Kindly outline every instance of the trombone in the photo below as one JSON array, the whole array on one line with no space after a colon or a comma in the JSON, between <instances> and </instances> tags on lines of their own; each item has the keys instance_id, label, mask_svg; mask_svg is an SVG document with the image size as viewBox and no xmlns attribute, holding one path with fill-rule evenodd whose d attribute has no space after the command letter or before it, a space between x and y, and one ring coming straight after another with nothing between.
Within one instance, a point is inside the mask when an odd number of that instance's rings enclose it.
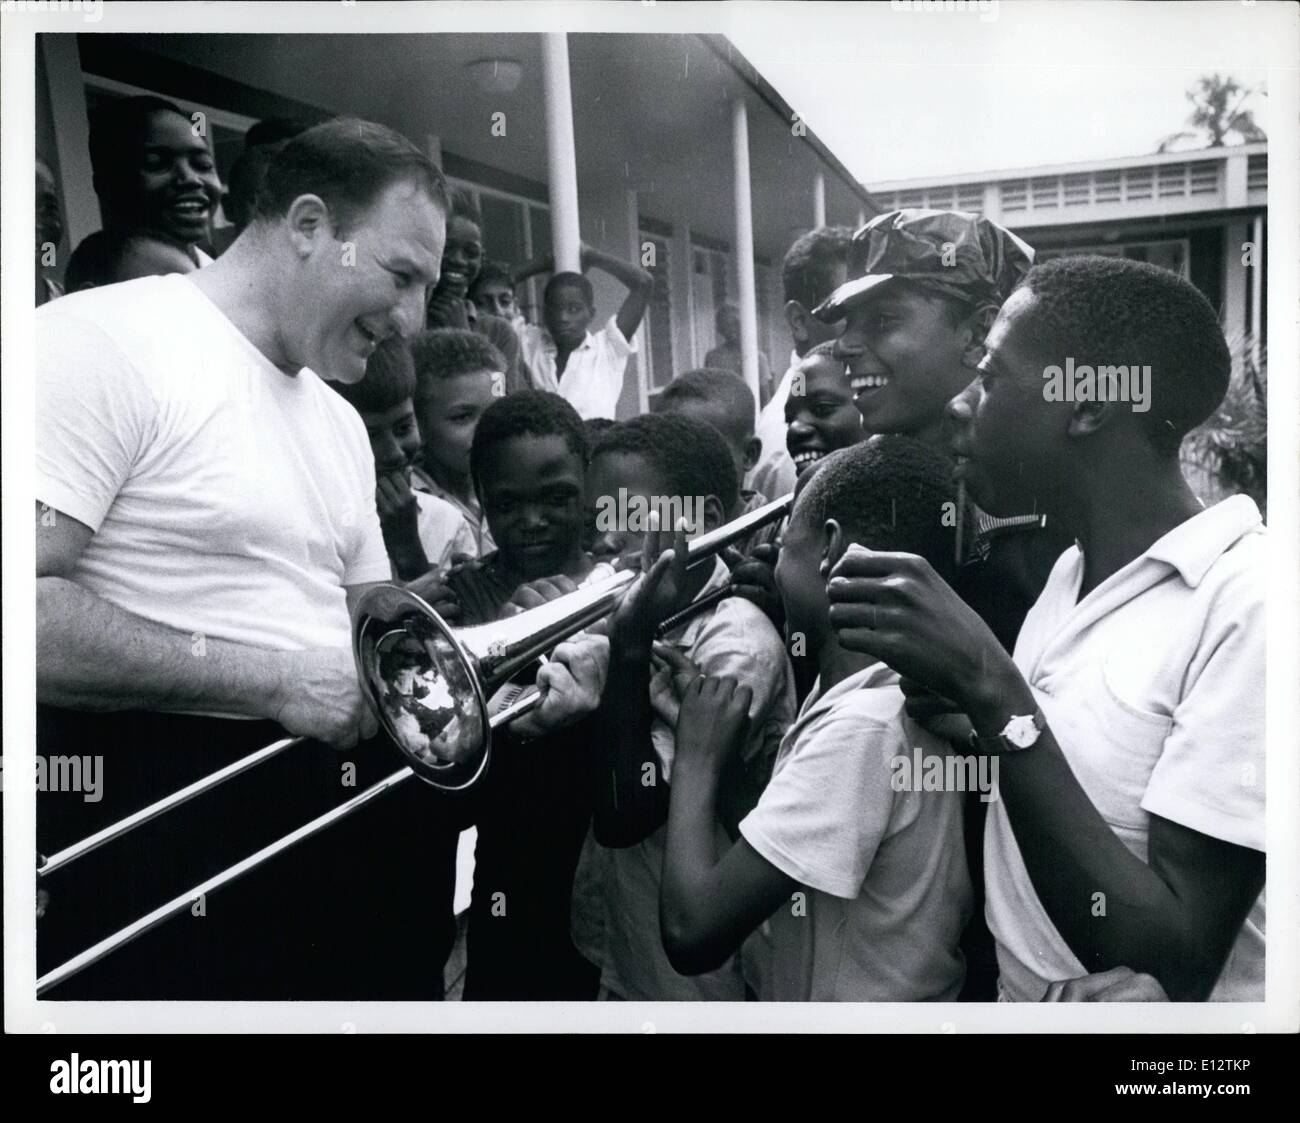
<instances>
[{"instance_id":1,"label":"trombone","mask_svg":"<svg viewBox=\"0 0 1300 1123\"><path fill-rule=\"evenodd\" d=\"M414 776L444 792L464 792L480 782L488 767L493 733L537 707L542 692L530 689L493 714L488 701L516 672L583 629L611 614L640 572L625 568L602 580L504 620L454 630L420 597L394 585L378 585L361 597L353 627L353 651L363 692L381 724L405 759L407 764L363 791L125 926L37 979L37 997L188 908L198 899L232 882L286 850L361 809ZM107 843L307 740L286 737L242 758L38 862L37 878L44 878ZM688 542L688 565L692 568L713 559L720 551L789 513L794 497L788 494ZM695 601L665 623L675 625L718 602L723 591Z\"/></svg>"}]
</instances>

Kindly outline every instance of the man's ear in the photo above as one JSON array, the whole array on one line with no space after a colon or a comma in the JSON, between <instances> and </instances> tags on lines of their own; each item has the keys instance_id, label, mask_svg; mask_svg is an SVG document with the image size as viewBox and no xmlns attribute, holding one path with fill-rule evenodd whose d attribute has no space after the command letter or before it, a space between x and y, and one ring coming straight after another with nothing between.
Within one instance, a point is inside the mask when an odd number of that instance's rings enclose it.
<instances>
[{"instance_id":1,"label":"man's ear","mask_svg":"<svg viewBox=\"0 0 1300 1123\"><path fill-rule=\"evenodd\" d=\"M742 464L744 472L748 473L758 464L762 453L762 443L761 438L755 436L746 441Z\"/></svg>"},{"instance_id":2,"label":"man's ear","mask_svg":"<svg viewBox=\"0 0 1300 1123\"><path fill-rule=\"evenodd\" d=\"M849 544L848 536L838 521L832 518L826 520L822 532L821 559L820 570L823 575L828 574L845 552Z\"/></svg>"},{"instance_id":3,"label":"man's ear","mask_svg":"<svg viewBox=\"0 0 1300 1123\"><path fill-rule=\"evenodd\" d=\"M334 239L334 232L329 209L320 197L312 194L305 194L294 199L289 208L286 217L290 233L290 240L299 256L303 258L308 257L323 239Z\"/></svg>"},{"instance_id":4,"label":"man's ear","mask_svg":"<svg viewBox=\"0 0 1300 1123\"><path fill-rule=\"evenodd\" d=\"M784 314L797 349L809 340L808 323L810 312L797 300L788 300L784 306Z\"/></svg>"}]
</instances>

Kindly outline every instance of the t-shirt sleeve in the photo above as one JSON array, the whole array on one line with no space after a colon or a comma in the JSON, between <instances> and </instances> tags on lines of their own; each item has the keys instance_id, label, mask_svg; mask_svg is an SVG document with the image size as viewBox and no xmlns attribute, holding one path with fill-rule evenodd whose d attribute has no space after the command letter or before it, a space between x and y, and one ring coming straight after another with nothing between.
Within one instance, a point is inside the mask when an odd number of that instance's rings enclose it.
<instances>
[{"instance_id":1,"label":"t-shirt sleeve","mask_svg":"<svg viewBox=\"0 0 1300 1123\"><path fill-rule=\"evenodd\" d=\"M1209 836L1255 850L1265 850L1265 733L1264 724L1265 640L1265 600L1255 576L1244 574L1220 590L1199 651L1188 671L1188 687L1173 714L1172 725L1141 802L1142 809Z\"/></svg>"},{"instance_id":2,"label":"t-shirt sleeve","mask_svg":"<svg viewBox=\"0 0 1300 1123\"><path fill-rule=\"evenodd\" d=\"M799 883L843 899L856 898L886 831L893 805L889 760L908 750L897 729L850 712L841 716L832 714L806 732L767 785L756 807L739 824L740 833L765 860Z\"/></svg>"},{"instance_id":3,"label":"t-shirt sleeve","mask_svg":"<svg viewBox=\"0 0 1300 1123\"><path fill-rule=\"evenodd\" d=\"M36 499L98 531L115 499L129 479L157 426L158 409L154 396L138 370L102 328L75 316L57 315L36 316L34 377L36 394L35 423Z\"/></svg>"}]
</instances>

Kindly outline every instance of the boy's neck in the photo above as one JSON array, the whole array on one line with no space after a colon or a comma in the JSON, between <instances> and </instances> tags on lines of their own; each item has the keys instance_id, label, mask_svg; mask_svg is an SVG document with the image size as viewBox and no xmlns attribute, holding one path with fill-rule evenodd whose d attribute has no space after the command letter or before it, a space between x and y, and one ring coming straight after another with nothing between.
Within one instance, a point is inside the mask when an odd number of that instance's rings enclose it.
<instances>
[{"instance_id":1,"label":"boy's neck","mask_svg":"<svg viewBox=\"0 0 1300 1123\"><path fill-rule=\"evenodd\" d=\"M822 695L849 677L879 661L872 656L846 650L836 640L833 632L828 632L821 641L815 652L819 675L820 692Z\"/></svg>"},{"instance_id":2,"label":"boy's neck","mask_svg":"<svg viewBox=\"0 0 1300 1123\"><path fill-rule=\"evenodd\" d=\"M424 470L439 487L455 496L468 506L473 506L475 497L469 473L461 473L449 468L435 460L429 458L424 465Z\"/></svg>"},{"instance_id":3,"label":"boy's neck","mask_svg":"<svg viewBox=\"0 0 1300 1123\"><path fill-rule=\"evenodd\" d=\"M1180 471L1176 458L1129 465L1129 471L1095 475L1087 491L1073 497L1076 510L1062 515L1066 525L1074 528L1084 557L1084 573L1079 595L1080 599L1139 556L1164 535L1203 510ZM1149 480L1148 487L1134 487L1130 481L1137 479Z\"/></svg>"}]
</instances>

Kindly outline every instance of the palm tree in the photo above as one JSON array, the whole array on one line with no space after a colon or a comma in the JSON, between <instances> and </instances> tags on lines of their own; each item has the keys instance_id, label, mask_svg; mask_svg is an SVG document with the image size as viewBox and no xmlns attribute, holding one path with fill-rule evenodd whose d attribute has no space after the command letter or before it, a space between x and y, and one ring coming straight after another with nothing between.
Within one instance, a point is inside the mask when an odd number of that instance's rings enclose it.
<instances>
[{"instance_id":1,"label":"palm tree","mask_svg":"<svg viewBox=\"0 0 1300 1123\"><path fill-rule=\"evenodd\" d=\"M1247 143L1266 140L1266 134L1254 120L1252 111L1243 107L1248 98L1264 89L1245 86L1231 76L1225 77L1217 74L1200 77L1185 96L1194 108L1187 121L1190 128L1171 134L1160 141L1157 151L1163 153L1183 147L1183 141L1204 141L1198 147L1221 147L1231 143Z\"/></svg>"}]
</instances>

